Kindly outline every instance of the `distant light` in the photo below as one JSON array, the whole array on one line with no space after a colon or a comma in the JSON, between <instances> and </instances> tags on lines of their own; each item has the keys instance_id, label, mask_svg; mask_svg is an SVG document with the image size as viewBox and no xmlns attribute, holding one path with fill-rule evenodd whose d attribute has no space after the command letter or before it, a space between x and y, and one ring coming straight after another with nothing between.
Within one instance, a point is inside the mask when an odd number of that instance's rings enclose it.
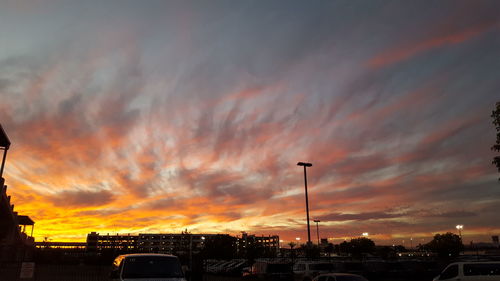
<instances>
[{"instance_id":1,"label":"distant light","mask_svg":"<svg viewBox=\"0 0 500 281\"><path fill-rule=\"evenodd\" d=\"M463 229L463 225L456 225L456 228L460 230L461 229Z\"/></svg>"},{"instance_id":2,"label":"distant light","mask_svg":"<svg viewBox=\"0 0 500 281\"><path fill-rule=\"evenodd\" d=\"M296 240L299 241L302 239L300 237L296 237Z\"/></svg>"},{"instance_id":3,"label":"distant light","mask_svg":"<svg viewBox=\"0 0 500 281\"><path fill-rule=\"evenodd\" d=\"M200 238L203 240L205 240L205 237L203 236Z\"/></svg>"},{"instance_id":4,"label":"distant light","mask_svg":"<svg viewBox=\"0 0 500 281\"><path fill-rule=\"evenodd\" d=\"M363 234L361 235L366 237L370 234L368 232L364 232L365 233L361 233Z\"/></svg>"},{"instance_id":5,"label":"distant light","mask_svg":"<svg viewBox=\"0 0 500 281\"><path fill-rule=\"evenodd\" d=\"M279 242L281 243L285 241L280 239Z\"/></svg>"}]
</instances>

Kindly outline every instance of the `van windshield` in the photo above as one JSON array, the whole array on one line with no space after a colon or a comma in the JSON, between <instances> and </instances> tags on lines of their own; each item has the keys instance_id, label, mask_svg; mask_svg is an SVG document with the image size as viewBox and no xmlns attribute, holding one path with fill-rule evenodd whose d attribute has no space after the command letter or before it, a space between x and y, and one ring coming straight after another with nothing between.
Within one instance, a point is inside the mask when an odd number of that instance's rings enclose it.
<instances>
[{"instance_id":1,"label":"van windshield","mask_svg":"<svg viewBox=\"0 0 500 281\"><path fill-rule=\"evenodd\" d=\"M122 277L125 278L135 279L142 278L178 278L183 277L182 269L179 261L176 257L154 256L139 256L135 257L130 257L126 258L123 270Z\"/></svg>"}]
</instances>

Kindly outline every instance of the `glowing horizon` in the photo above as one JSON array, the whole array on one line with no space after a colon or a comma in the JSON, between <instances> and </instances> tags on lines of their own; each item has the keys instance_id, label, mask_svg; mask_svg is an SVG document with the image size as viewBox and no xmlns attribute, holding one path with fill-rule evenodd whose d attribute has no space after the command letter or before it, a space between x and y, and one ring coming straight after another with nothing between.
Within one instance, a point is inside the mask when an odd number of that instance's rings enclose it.
<instances>
[{"instance_id":1,"label":"glowing horizon","mask_svg":"<svg viewBox=\"0 0 500 281\"><path fill-rule=\"evenodd\" d=\"M499 94L500 32L499 2L442 1L440 6L427 3L359 2L348 5L341 2L304 3L300 2L274 3L227 1L202 2L70 1L46 0L34 3L6 1L0 12L0 33L5 44L0 51L0 121L12 142L3 175L16 211L35 220L34 236L38 242L48 237L54 241L84 241L88 233L179 233L186 229L193 233L225 233L237 235L242 231L259 235L279 235L284 241L307 240L302 168L295 165L299 160L314 163L308 170L309 196L311 219L320 219L320 236L338 241L366 233L379 244L430 239L435 233L454 232L456 224L463 224L464 241L489 241L491 235L500 235L498 174L492 163L495 132L490 115ZM316 228L311 226L311 236L316 238Z\"/></svg>"}]
</instances>

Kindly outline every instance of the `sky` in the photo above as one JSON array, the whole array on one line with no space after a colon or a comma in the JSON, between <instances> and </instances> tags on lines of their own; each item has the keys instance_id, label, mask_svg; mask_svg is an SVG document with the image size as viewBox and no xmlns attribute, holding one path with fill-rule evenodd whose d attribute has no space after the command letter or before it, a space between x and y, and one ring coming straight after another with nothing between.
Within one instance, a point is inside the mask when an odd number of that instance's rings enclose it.
<instances>
[{"instance_id":1,"label":"sky","mask_svg":"<svg viewBox=\"0 0 500 281\"><path fill-rule=\"evenodd\" d=\"M179 233L187 229L191 233L213 233L279 235L284 241L307 240L303 168L296 165L300 160L314 164L307 171L312 240L316 239L315 219L319 220L320 236L336 243L367 233L377 244L427 243L435 233L456 232L455 226L462 223L464 242L491 241L491 235L500 235L500 181L492 159L496 133L490 115L500 97L500 1L360 1L356 0L316 1L114 1L0 0L0 121L11 141L4 177L16 211L35 220L35 240L84 241L88 233Z\"/></svg>"}]
</instances>

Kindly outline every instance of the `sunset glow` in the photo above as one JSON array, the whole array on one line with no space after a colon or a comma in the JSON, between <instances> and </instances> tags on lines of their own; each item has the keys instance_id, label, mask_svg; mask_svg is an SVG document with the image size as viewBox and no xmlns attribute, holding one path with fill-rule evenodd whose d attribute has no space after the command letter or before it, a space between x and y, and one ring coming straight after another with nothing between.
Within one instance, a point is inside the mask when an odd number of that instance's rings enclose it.
<instances>
[{"instance_id":1,"label":"sunset glow","mask_svg":"<svg viewBox=\"0 0 500 281\"><path fill-rule=\"evenodd\" d=\"M17 1L2 1L0 12L0 122L11 140L4 177L16 211L35 220L35 241L84 241L88 233L179 233L186 229L193 233L226 233L237 235L242 231L263 235L278 235L286 242L307 239L303 169L295 164L300 161L314 163L307 171L311 220L318 219L321 237L337 243L366 233L377 243L427 242L435 233L457 232L456 224L466 225L462 231L464 242L490 240L490 236L500 234L500 187L491 149L496 134L489 115L500 96L500 1L440 1L438 6L424 2L364 1L273 2L257 1L70 1L44 0L21 4Z\"/></svg>"}]
</instances>

